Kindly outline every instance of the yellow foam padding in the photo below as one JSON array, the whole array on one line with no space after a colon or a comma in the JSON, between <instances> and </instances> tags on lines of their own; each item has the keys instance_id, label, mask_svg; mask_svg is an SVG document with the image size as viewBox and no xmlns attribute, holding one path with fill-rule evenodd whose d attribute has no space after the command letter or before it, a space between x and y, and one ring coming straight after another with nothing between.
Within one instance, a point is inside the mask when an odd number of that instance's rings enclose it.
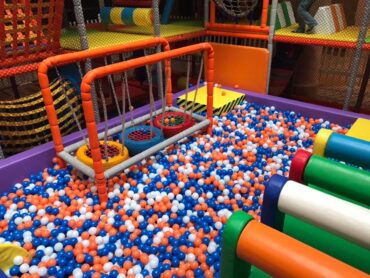
<instances>
[{"instance_id":1,"label":"yellow foam padding","mask_svg":"<svg viewBox=\"0 0 370 278\"><path fill-rule=\"evenodd\" d=\"M214 88L213 101L213 111L215 115L220 115L223 113L229 112L231 110L237 105L241 103L245 98L245 94L221 88ZM201 112L205 112L207 108L207 87L203 86L198 89L197 96L195 100L194 112L200 113ZM188 93L187 102L186 101L186 94L179 97L177 101L177 105L181 107L185 107L189 112L192 108L193 102L195 94L195 90Z\"/></svg>"},{"instance_id":2,"label":"yellow foam padding","mask_svg":"<svg viewBox=\"0 0 370 278\"><path fill-rule=\"evenodd\" d=\"M201 23L195 22L192 24L180 22L175 22L169 24L160 26L161 36L166 38L170 37L179 36L186 34L200 32L205 30ZM127 33L134 34L140 34L153 35L153 26L147 27L131 25L132 26L114 26L114 31Z\"/></svg>"},{"instance_id":3,"label":"yellow foam padding","mask_svg":"<svg viewBox=\"0 0 370 278\"><path fill-rule=\"evenodd\" d=\"M352 126L350 130L348 131L346 135L363 140L368 141L370 142L370 120L360 118L356 120L356 121Z\"/></svg>"},{"instance_id":4,"label":"yellow foam padding","mask_svg":"<svg viewBox=\"0 0 370 278\"><path fill-rule=\"evenodd\" d=\"M350 26L339 32L331 34L309 34L293 33L292 31L298 28L298 24L296 24L289 27L283 28L276 31L275 36L285 36L294 38L315 39L329 40L333 41L350 42L357 42L357 41L359 34L359 27L355 26ZM370 31L369 29L367 34L368 36L370 35Z\"/></svg>"},{"instance_id":5,"label":"yellow foam padding","mask_svg":"<svg viewBox=\"0 0 370 278\"><path fill-rule=\"evenodd\" d=\"M87 29L87 36L89 44L89 49L95 49L119 45L127 43L134 42L151 38L153 35L153 28L134 26L123 26L115 25L115 31L103 31L91 29ZM161 36L166 38L204 31L204 28L201 22L195 21L193 22L178 22L166 25L161 25ZM62 48L72 50L81 50L79 39L78 30L70 29L68 30L63 30L60 41Z\"/></svg>"},{"instance_id":6,"label":"yellow foam padding","mask_svg":"<svg viewBox=\"0 0 370 278\"><path fill-rule=\"evenodd\" d=\"M117 7L113 7L111 10L110 16L111 20L114 24L121 24L121 25L125 23L122 21L122 17L121 17L123 10L122 8Z\"/></svg>"},{"instance_id":7,"label":"yellow foam padding","mask_svg":"<svg viewBox=\"0 0 370 278\"><path fill-rule=\"evenodd\" d=\"M153 26L153 10L149 8L136 8L133 13L133 20L135 25L138 26L145 27L149 27Z\"/></svg>"},{"instance_id":8,"label":"yellow foam padding","mask_svg":"<svg viewBox=\"0 0 370 278\"><path fill-rule=\"evenodd\" d=\"M119 149L120 153L119 155L108 159L108 160L103 159L102 161L104 170L107 170L121 163L129 158L129 153L127 148L122 146L122 144L112 141L107 141L107 145L110 146L115 147ZM89 157L85 154L88 150L88 146L84 145L77 150L76 155L77 159L79 160L86 165L92 168L93 166L93 162L92 158ZM100 144L103 145L105 141L100 141ZM122 152L122 148L123 150L123 155Z\"/></svg>"},{"instance_id":9,"label":"yellow foam padding","mask_svg":"<svg viewBox=\"0 0 370 278\"><path fill-rule=\"evenodd\" d=\"M87 36L89 44L89 49L97 49L107 47L115 46L124 44L138 41L143 40L150 38L150 36L137 34L130 34L118 32L106 32L95 30L87 30ZM69 30L63 34L61 40L61 44L64 49L77 50L81 50L79 42L79 37L77 31L73 30Z\"/></svg>"},{"instance_id":10,"label":"yellow foam padding","mask_svg":"<svg viewBox=\"0 0 370 278\"><path fill-rule=\"evenodd\" d=\"M316 136L313 150L313 154L321 156L324 156L327 144L328 141L333 132L332 130L324 129L320 129L320 130Z\"/></svg>"},{"instance_id":11,"label":"yellow foam padding","mask_svg":"<svg viewBox=\"0 0 370 278\"><path fill-rule=\"evenodd\" d=\"M24 258L26 257L31 259L31 255L24 249L16 245L8 243L3 243L5 244L0 244L0 269L5 272L9 270L10 268L14 266L14 259L16 256L20 256Z\"/></svg>"}]
</instances>

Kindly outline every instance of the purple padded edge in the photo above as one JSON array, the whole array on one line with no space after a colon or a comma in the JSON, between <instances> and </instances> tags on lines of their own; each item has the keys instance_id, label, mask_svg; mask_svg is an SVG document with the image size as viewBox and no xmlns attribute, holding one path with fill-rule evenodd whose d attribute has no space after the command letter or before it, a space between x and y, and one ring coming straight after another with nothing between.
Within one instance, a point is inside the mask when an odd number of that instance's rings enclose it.
<instances>
[{"instance_id":1,"label":"purple padded edge","mask_svg":"<svg viewBox=\"0 0 370 278\"><path fill-rule=\"evenodd\" d=\"M36 173L51 165L51 161L55 154L53 142L49 142L24 152L5 159L0 161L0 193L8 191L15 183L20 182L26 177L31 174ZM246 100L261 105L274 106L278 109L283 110L291 110L302 113L302 115L309 117L321 118L338 124L345 125L354 123L356 119L360 117L370 119L370 116L340 110L286 99L282 98L259 94L238 89L234 91L246 94ZM68 145L80 140L80 134L77 132L63 138L64 145ZM149 112L149 105L134 110L134 116L138 117ZM120 124L120 119L117 117L109 121L109 126L114 126ZM183 95L185 90L173 95L175 104L178 96ZM104 130L104 124L98 126L99 131ZM160 108L160 102L158 100L155 107ZM129 120L129 114L126 119Z\"/></svg>"}]
</instances>

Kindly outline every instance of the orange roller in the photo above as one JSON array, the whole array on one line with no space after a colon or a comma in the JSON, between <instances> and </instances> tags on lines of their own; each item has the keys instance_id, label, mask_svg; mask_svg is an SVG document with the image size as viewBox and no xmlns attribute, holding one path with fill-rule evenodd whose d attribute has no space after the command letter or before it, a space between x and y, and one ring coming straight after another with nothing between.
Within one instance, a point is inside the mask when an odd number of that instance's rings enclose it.
<instances>
[{"instance_id":1,"label":"orange roller","mask_svg":"<svg viewBox=\"0 0 370 278\"><path fill-rule=\"evenodd\" d=\"M245 228L240 236L237 247L236 253L239 258L252 264L274 277L282 277L286 278L293 277L328 277L332 278L339 277L354 277L359 278L364 277L369 277L367 274L325 254L307 245L256 221L251 221Z\"/></svg>"}]
</instances>

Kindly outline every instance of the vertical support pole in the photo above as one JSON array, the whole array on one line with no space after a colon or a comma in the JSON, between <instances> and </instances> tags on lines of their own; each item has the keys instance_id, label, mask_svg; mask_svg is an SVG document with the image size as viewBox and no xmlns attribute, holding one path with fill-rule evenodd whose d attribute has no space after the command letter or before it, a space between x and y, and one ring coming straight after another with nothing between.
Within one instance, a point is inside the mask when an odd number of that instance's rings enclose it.
<instances>
[{"instance_id":1,"label":"vertical support pole","mask_svg":"<svg viewBox=\"0 0 370 278\"><path fill-rule=\"evenodd\" d=\"M170 20L170 16L173 8L174 2L174 0L166 0L166 3L163 12L161 22L163 24L168 24Z\"/></svg>"},{"instance_id":2,"label":"vertical support pole","mask_svg":"<svg viewBox=\"0 0 370 278\"><path fill-rule=\"evenodd\" d=\"M98 136L98 132L94 114L94 109L92 99L92 97L90 93L92 88L90 85L94 83L93 81L89 84L82 82L81 88L81 94L85 120L89 139L91 154L93 162L93 168L95 172L95 179L100 202L107 202L108 198L105 178L101 152L100 151L100 144Z\"/></svg>"},{"instance_id":3,"label":"vertical support pole","mask_svg":"<svg viewBox=\"0 0 370 278\"><path fill-rule=\"evenodd\" d=\"M267 25L268 12L269 4L269 0L263 0L262 12L261 21L261 28L265 28Z\"/></svg>"},{"instance_id":4,"label":"vertical support pole","mask_svg":"<svg viewBox=\"0 0 370 278\"><path fill-rule=\"evenodd\" d=\"M102 10L105 6L105 1L103 0L99 0L99 9Z\"/></svg>"},{"instance_id":5,"label":"vertical support pole","mask_svg":"<svg viewBox=\"0 0 370 278\"><path fill-rule=\"evenodd\" d=\"M208 52L206 59L207 79L207 117L210 122L207 131L208 135L212 135L213 117L213 101L214 81L214 51L212 47Z\"/></svg>"},{"instance_id":6,"label":"vertical support pole","mask_svg":"<svg viewBox=\"0 0 370 278\"><path fill-rule=\"evenodd\" d=\"M360 89L358 98L356 103L355 110L357 112L359 112L361 108L366 91L366 90L370 76L370 55L368 55L367 63L364 74Z\"/></svg>"},{"instance_id":7,"label":"vertical support pole","mask_svg":"<svg viewBox=\"0 0 370 278\"><path fill-rule=\"evenodd\" d=\"M82 6L81 0L73 0L74 6L74 10L77 23L77 26L79 34L81 47L81 50L85 50L89 49L86 27L84 20L84 16ZM92 90L91 92L93 105L94 109L95 119L98 124L100 120L98 102L95 87L96 86L92 85ZM91 59L87 59L85 63L85 73L89 72L92 68L92 64Z\"/></svg>"},{"instance_id":8,"label":"vertical support pole","mask_svg":"<svg viewBox=\"0 0 370 278\"><path fill-rule=\"evenodd\" d=\"M152 6L153 10L154 18L154 35L155 37L159 37L161 36L160 29L160 21L159 4L159 0L153 0ZM158 61L157 66L157 76L158 92L160 97L164 102L164 96L162 72L162 63ZM159 44L156 48L156 52L159 53L161 52L161 47Z\"/></svg>"},{"instance_id":9,"label":"vertical support pole","mask_svg":"<svg viewBox=\"0 0 370 278\"><path fill-rule=\"evenodd\" d=\"M204 0L204 27L206 28L209 21L209 12L210 6L209 3L210 5L209 1L211 0Z\"/></svg>"},{"instance_id":10,"label":"vertical support pole","mask_svg":"<svg viewBox=\"0 0 370 278\"><path fill-rule=\"evenodd\" d=\"M270 80L271 74L271 70L273 54L273 42L275 30L275 26L277 13L278 0L273 0L272 3L271 8L269 32L268 42L269 60L268 72L266 86L266 92L268 95L269 91Z\"/></svg>"},{"instance_id":11,"label":"vertical support pole","mask_svg":"<svg viewBox=\"0 0 370 278\"><path fill-rule=\"evenodd\" d=\"M210 23L209 21L210 25L216 24L215 23L216 13L216 9L214 1L210 0Z\"/></svg>"},{"instance_id":12,"label":"vertical support pole","mask_svg":"<svg viewBox=\"0 0 370 278\"><path fill-rule=\"evenodd\" d=\"M3 151L0 145L0 160L5 158Z\"/></svg>"},{"instance_id":13,"label":"vertical support pole","mask_svg":"<svg viewBox=\"0 0 370 278\"><path fill-rule=\"evenodd\" d=\"M351 64L351 69L348 83L347 88L347 93L344 101L343 110L348 111L353 94L356 81L359 70L361 57L362 53L362 49L365 42L366 37L368 29L368 27L370 19L370 2L366 1L366 5L364 9L364 13L357 43L354 55L354 58Z\"/></svg>"}]
</instances>

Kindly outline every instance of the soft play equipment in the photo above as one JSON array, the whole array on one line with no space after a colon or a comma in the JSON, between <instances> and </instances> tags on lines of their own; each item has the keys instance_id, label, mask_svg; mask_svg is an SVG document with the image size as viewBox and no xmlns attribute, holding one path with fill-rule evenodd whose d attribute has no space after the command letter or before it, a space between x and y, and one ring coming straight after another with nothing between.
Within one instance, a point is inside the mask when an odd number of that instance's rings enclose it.
<instances>
[{"instance_id":1,"label":"soft play equipment","mask_svg":"<svg viewBox=\"0 0 370 278\"><path fill-rule=\"evenodd\" d=\"M153 0L139 0L141 1L135 0L114 0L113 3L114 6L127 7L127 6L131 7L146 8L152 8L153 4ZM170 17L173 7L175 0L162 0L165 1L165 2L162 15L161 16L161 24L168 24L170 19ZM161 1L158 1L158 5L159 3Z\"/></svg>"},{"instance_id":2,"label":"soft play equipment","mask_svg":"<svg viewBox=\"0 0 370 278\"><path fill-rule=\"evenodd\" d=\"M102 23L105 24L128 25L133 25L145 27L149 27L153 26L153 10L150 8L143 8L121 7L103 7L101 10L101 15Z\"/></svg>"},{"instance_id":3,"label":"soft play equipment","mask_svg":"<svg viewBox=\"0 0 370 278\"><path fill-rule=\"evenodd\" d=\"M315 248L357 268L367 273L370 273L370 266L369 262L370 252L370 210L368 209L335 197L288 179L279 175L274 175L270 180L265 190L261 218L262 223L266 224Z\"/></svg>"},{"instance_id":4,"label":"soft play equipment","mask_svg":"<svg viewBox=\"0 0 370 278\"><path fill-rule=\"evenodd\" d=\"M282 28L288 27L296 23L296 19L295 18L294 13L291 2L289 1L285 1L278 3L277 10L275 25L275 30L278 30ZM270 25L271 17L271 5L269 8L268 23L266 24Z\"/></svg>"},{"instance_id":5,"label":"soft play equipment","mask_svg":"<svg viewBox=\"0 0 370 278\"><path fill-rule=\"evenodd\" d=\"M368 277L366 274L297 240L254 220L251 216L242 211L237 211L231 215L224 228L222 243L221 266L221 278L258 277L297 277Z\"/></svg>"},{"instance_id":6,"label":"soft play equipment","mask_svg":"<svg viewBox=\"0 0 370 278\"><path fill-rule=\"evenodd\" d=\"M313 154L332 158L349 163L366 168L370 168L370 142L364 140L349 136L336 133L330 130L321 129L316 136L315 141Z\"/></svg>"},{"instance_id":7,"label":"soft play equipment","mask_svg":"<svg viewBox=\"0 0 370 278\"><path fill-rule=\"evenodd\" d=\"M315 16L315 18L318 23L314 30L316 34L331 34L342 31L347 27L347 23L342 4L334 4L332 5L319 7L319 8Z\"/></svg>"},{"instance_id":8,"label":"soft play equipment","mask_svg":"<svg viewBox=\"0 0 370 278\"><path fill-rule=\"evenodd\" d=\"M6 272L13 266L14 266L14 260L18 261L23 262L23 258L27 258L31 259L31 255L24 249L16 245L9 243L2 243L4 244L0 244L0 278L1 276L1 271Z\"/></svg>"},{"instance_id":9,"label":"soft play equipment","mask_svg":"<svg viewBox=\"0 0 370 278\"><path fill-rule=\"evenodd\" d=\"M303 183L311 187L325 192L346 200L368 208L370 208L370 172L358 169L317 155L313 155L309 152L300 149L296 154L292 161L290 171L290 179L300 183Z\"/></svg>"},{"instance_id":10,"label":"soft play equipment","mask_svg":"<svg viewBox=\"0 0 370 278\"><path fill-rule=\"evenodd\" d=\"M212 46L206 43L194 45L173 50L169 50L169 43L163 38L153 38L149 40L103 49L81 51L77 53L71 53L51 58L43 62L39 69L39 81L42 89L45 105L49 106L48 113L49 122L53 132L53 139L56 153L61 164L71 164L82 173L96 180L100 201L108 201L108 195L105 180L111 177L164 148L200 130L207 129L208 134L212 135L212 126L213 112L211 107L213 100L213 67L214 59ZM177 128L177 133L163 141L130 158L121 160L117 165L105 170L103 163L110 159L107 144L109 136L122 132L127 128L136 124L141 124L149 121L151 125L155 117L161 114L166 116L173 112L185 118L190 114L172 106L171 66L169 60L180 56L192 54L199 52L206 53L207 59L206 63L211 66L207 69L206 76L208 81L207 86L207 101L208 108L206 117L195 114L189 115L198 121L189 128L185 127ZM125 78L127 70L145 66L150 77L150 70L148 65L155 64L165 60L166 90L163 101L162 109L154 111L155 105L153 100L150 104L150 113L133 120L129 123L125 123L125 108L122 112L120 123L112 127L108 126L107 110L104 110L104 132L98 134L98 129L95 119L91 96L91 86L95 79L100 80L113 74L122 74ZM84 108L85 122L87 123L88 141L81 130L83 139L69 146L64 146L54 105L50 100L50 86L47 73L50 65L55 66L72 62L79 62L90 58L104 57L106 53L113 54L128 52L138 49L152 47L159 45L163 45L165 52L150 55L97 68L87 73L83 79L81 86L82 104ZM74 156L74 152L85 145L89 145L89 158L92 163L92 168L82 162ZM164 125L159 127L164 133L169 126L165 125L167 119L163 118ZM151 87L149 85L149 98L153 99ZM126 89L122 91L124 101ZM104 146L100 143L104 137ZM147 81L152 84L151 78ZM125 146L123 140L121 145Z\"/></svg>"}]
</instances>

